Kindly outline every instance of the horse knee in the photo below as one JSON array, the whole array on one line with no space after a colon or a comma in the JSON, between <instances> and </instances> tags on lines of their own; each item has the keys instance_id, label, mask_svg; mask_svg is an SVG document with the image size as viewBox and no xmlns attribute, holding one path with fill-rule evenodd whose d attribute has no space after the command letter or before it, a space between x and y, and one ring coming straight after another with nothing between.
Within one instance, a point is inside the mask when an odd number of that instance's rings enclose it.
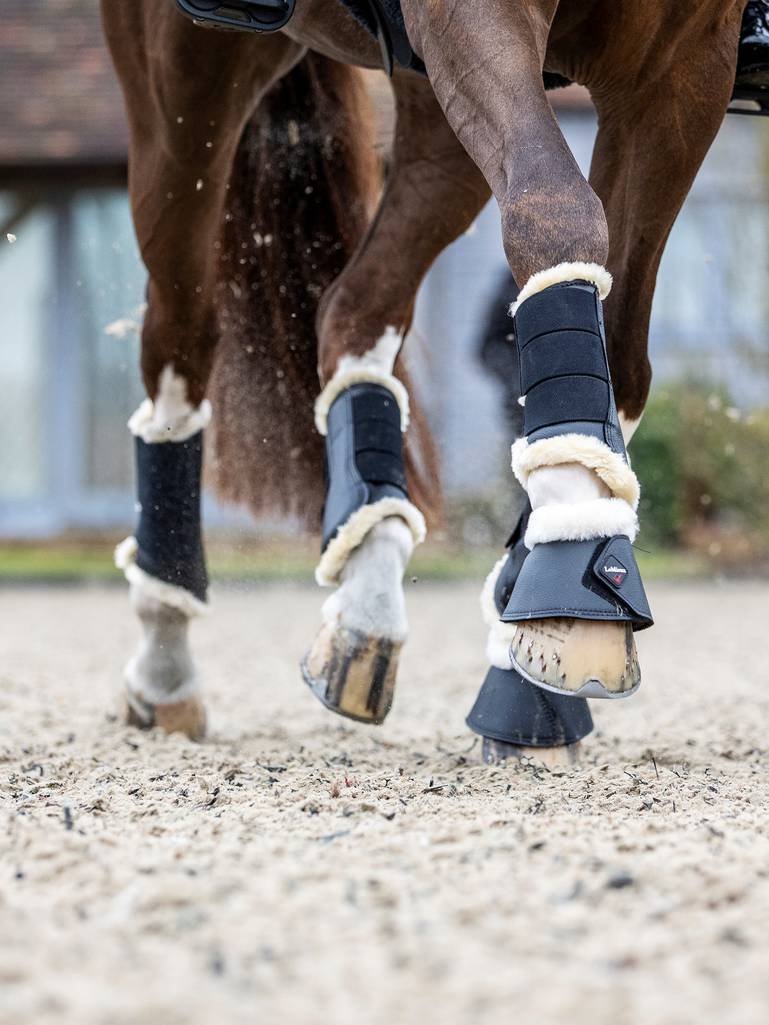
<instances>
[{"instance_id":1,"label":"horse knee","mask_svg":"<svg viewBox=\"0 0 769 1025\"><path fill-rule=\"evenodd\" d=\"M504 249L514 277L521 287L535 273L563 263L582 262L603 265L607 262L609 247L608 225L601 200L576 170L574 178L566 181L556 178L519 184L510 190L501 206Z\"/></svg>"}]
</instances>

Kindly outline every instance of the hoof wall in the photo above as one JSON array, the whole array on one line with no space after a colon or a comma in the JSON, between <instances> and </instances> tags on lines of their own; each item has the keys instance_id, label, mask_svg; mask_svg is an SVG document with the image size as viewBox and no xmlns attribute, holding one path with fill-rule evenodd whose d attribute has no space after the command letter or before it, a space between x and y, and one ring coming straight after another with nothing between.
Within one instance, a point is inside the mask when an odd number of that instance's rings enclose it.
<instances>
[{"instance_id":1,"label":"hoof wall","mask_svg":"<svg viewBox=\"0 0 769 1025\"><path fill-rule=\"evenodd\" d=\"M607 699L628 697L640 687L640 672L631 623L626 622L602 621L561 618L551 618L519 622L515 637L509 649L513 667L532 683L552 692L588 698Z\"/></svg>"},{"instance_id":2,"label":"hoof wall","mask_svg":"<svg viewBox=\"0 0 769 1025\"><path fill-rule=\"evenodd\" d=\"M562 746L546 748L514 745L483 737L482 754L483 763L489 765L498 765L510 760L520 760L525 758L542 765L549 769L553 769L573 766L578 763L581 747L579 743Z\"/></svg>"},{"instance_id":3,"label":"hoof wall","mask_svg":"<svg viewBox=\"0 0 769 1025\"><path fill-rule=\"evenodd\" d=\"M347 718L371 724L378 724L384 721L392 705L399 657L402 644L388 639L371 637L363 633L328 624L322 627L311 650L302 663L303 677L312 691L327 708Z\"/></svg>"},{"instance_id":4,"label":"hoof wall","mask_svg":"<svg viewBox=\"0 0 769 1025\"><path fill-rule=\"evenodd\" d=\"M201 742L206 732L206 710L199 698L193 697L177 702L157 704L151 704L129 693L126 697L126 721L128 725L143 729L159 728L167 733L182 733L192 740Z\"/></svg>"}]
</instances>

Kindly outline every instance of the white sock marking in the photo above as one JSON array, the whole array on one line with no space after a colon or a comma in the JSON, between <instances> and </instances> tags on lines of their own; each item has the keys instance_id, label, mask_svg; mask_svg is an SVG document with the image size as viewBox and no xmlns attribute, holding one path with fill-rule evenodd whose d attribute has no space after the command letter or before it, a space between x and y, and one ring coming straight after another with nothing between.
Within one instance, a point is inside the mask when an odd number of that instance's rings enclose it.
<instances>
[{"instance_id":1,"label":"white sock marking","mask_svg":"<svg viewBox=\"0 0 769 1025\"><path fill-rule=\"evenodd\" d=\"M414 539L410 527L399 517L389 517L374 526L357 548L351 552L341 573L341 585L325 602L322 611L323 621L361 632L368 636L387 638L396 641L405 641L408 630L402 581L405 570L414 548Z\"/></svg>"},{"instance_id":2,"label":"white sock marking","mask_svg":"<svg viewBox=\"0 0 769 1025\"><path fill-rule=\"evenodd\" d=\"M634 420L627 418L623 412L619 411L618 415L625 445L627 447L632 439L642 420L643 414Z\"/></svg>"},{"instance_id":3,"label":"white sock marking","mask_svg":"<svg viewBox=\"0 0 769 1025\"><path fill-rule=\"evenodd\" d=\"M198 408L194 409L188 401L186 379L174 373L172 365L167 365L161 372L155 401L146 398L127 423L132 435L141 437L146 443L177 442L186 440L207 426L211 418L211 407L208 400L203 400Z\"/></svg>"}]
</instances>

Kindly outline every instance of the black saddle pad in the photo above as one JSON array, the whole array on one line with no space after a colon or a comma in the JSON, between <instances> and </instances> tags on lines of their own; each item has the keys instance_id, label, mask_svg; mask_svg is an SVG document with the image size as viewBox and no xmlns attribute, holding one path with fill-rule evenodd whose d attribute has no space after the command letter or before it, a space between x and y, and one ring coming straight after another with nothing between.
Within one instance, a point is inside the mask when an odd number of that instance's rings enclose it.
<instances>
[{"instance_id":1,"label":"black saddle pad","mask_svg":"<svg viewBox=\"0 0 769 1025\"><path fill-rule=\"evenodd\" d=\"M411 48L402 13L400 0L341 0L342 5L373 35L378 39L382 48L385 67L389 73L392 69L393 59L401 66L425 74L424 64Z\"/></svg>"},{"instance_id":2,"label":"black saddle pad","mask_svg":"<svg viewBox=\"0 0 769 1025\"><path fill-rule=\"evenodd\" d=\"M386 70L391 73L393 64L393 60L403 67L425 74L426 70L423 62L414 52L409 41L401 8L401 0L340 0L343 6L379 41L383 51L383 58ZM549 90L566 86L571 82L559 75L545 72L543 76L545 88ZM384 40L381 27L384 26Z\"/></svg>"}]
</instances>

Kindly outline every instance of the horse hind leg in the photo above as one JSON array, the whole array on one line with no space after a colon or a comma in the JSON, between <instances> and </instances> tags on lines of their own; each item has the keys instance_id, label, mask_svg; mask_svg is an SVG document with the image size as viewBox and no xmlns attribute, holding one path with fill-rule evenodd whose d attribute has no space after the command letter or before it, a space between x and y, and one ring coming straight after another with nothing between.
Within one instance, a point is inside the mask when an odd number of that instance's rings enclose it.
<instances>
[{"instance_id":1,"label":"horse hind leg","mask_svg":"<svg viewBox=\"0 0 769 1025\"><path fill-rule=\"evenodd\" d=\"M124 676L129 723L143 727L160 726L168 732L183 732L194 739L201 739L205 731L205 714L199 696L198 682L187 640L188 620L208 611L207 597L208 583L201 529L200 504L203 434L211 413L206 399L195 409L186 400L186 383L169 368L162 373L155 400L147 399L128 423L135 440L140 517L136 533L117 547L116 562L130 582L131 603L142 625L143 636L138 654L127 664Z\"/></svg>"},{"instance_id":2,"label":"horse hind leg","mask_svg":"<svg viewBox=\"0 0 769 1025\"><path fill-rule=\"evenodd\" d=\"M206 726L205 710L199 696L198 681L187 638L189 617L182 611L160 600L154 599L138 584L131 587L132 606L142 625L143 635L138 652L128 663L125 670L127 717L129 724L142 728L157 726L168 732L183 732L192 739L203 739Z\"/></svg>"},{"instance_id":3,"label":"horse hind leg","mask_svg":"<svg viewBox=\"0 0 769 1025\"><path fill-rule=\"evenodd\" d=\"M315 409L318 428L326 437L328 487L324 518L324 550L315 576L321 585L337 587L323 607L323 625L302 667L305 679L319 698L332 710L363 722L380 723L392 704L400 652L408 633L402 579L414 547L426 534L423 516L410 497L417 498L413 480L407 485L403 441L409 424L409 397L403 381L394 375L394 367L411 315L418 285L436 256L471 224L488 198L487 186L449 128L426 82L397 75L394 84L398 116L391 175L375 220L363 245L323 299L319 321L320 367L323 389Z\"/></svg>"},{"instance_id":4,"label":"horse hind leg","mask_svg":"<svg viewBox=\"0 0 769 1025\"><path fill-rule=\"evenodd\" d=\"M113 0L103 0L102 10L107 37L126 100L130 132L131 198L138 241L149 275L147 313L142 333L141 366L148 397L128 423L135 440L140 514L137 532L117 548L116 561L130 582L132 603L142 625L141 648L125 669L128 722L145 728L156 726L200 740L205 730L205 715L187 639L189 620L208 610L208 585L200 517L201 475L204 431L212 415L206 392L218 335L213 299L216 282L216 247L222 225L227 184L240 137L263 91L298 59L302 49L282 37L264 41L245 35L203 33L173 8L145 2L127 5Z\"/></svg>"}]
</instances>

